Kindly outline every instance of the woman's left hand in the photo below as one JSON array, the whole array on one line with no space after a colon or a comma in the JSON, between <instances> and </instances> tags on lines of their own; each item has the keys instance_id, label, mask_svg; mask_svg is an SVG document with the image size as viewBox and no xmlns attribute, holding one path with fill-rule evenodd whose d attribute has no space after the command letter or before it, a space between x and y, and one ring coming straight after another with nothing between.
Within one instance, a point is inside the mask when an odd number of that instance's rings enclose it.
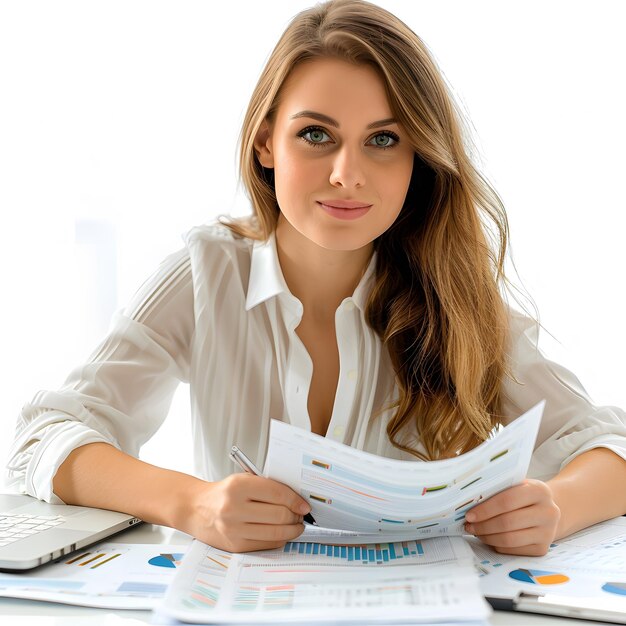
<instances>
[{"instance_id":1,"label":"woman's left hand","mask_svg":"<svg viewBox=\"0 0 626 626\"><path fill-rule=\"evenodd\" d=\"M557 528L560 518L560 511L554 499L552 490L547 483L532 479L527 479L519 485L506 489L471 509L466 516L465 530L498 552L517 555L540 556L546 554L557 533Z\"/></svg>"}]
</instances>

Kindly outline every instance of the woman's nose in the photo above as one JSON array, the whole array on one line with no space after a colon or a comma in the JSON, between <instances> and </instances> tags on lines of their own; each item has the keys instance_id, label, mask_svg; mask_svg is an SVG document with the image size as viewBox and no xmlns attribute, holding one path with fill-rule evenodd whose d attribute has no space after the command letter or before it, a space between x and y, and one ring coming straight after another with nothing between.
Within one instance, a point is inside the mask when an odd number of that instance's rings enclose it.
<instances>
[{"instance_id":1,"label":"woman's nose","mask_svg":"<svg viewBox=\"0 0 626 626\"><path fill-rule=\"evenodd\" d=\"M357 150L344 146L335 153L332 164L332 169L330 177L330 183L334 186L348 189L362 187L365 183L365 172L361 161L362 157Z\"/></svg>"}]
</instances>

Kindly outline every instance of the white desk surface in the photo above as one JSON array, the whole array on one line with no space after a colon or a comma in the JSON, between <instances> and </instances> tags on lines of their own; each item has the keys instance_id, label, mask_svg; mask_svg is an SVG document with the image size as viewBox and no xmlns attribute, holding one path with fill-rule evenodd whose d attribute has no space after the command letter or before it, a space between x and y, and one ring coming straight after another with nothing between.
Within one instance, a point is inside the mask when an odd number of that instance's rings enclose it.
<instances>
[{"instance_id":1,"label":"white desk surface","mask_svg":"<svg viewBox=\"0 0 626 626\"><path fill-rule=\"evenodd\" d=\"M52 603L8 598L0 598L0 624L8 626L76 626L88 624L90 626L138 626L151 623L152 615L150 611L97 609ZM166 527L147 524L143 524L115 535L112 541L127 543L186 544L191 541L191 537L183 533ZM597 626L602 622L552 617L520 613L495 611L489 621L494 626Z\"/></svg>"}]
</instances>

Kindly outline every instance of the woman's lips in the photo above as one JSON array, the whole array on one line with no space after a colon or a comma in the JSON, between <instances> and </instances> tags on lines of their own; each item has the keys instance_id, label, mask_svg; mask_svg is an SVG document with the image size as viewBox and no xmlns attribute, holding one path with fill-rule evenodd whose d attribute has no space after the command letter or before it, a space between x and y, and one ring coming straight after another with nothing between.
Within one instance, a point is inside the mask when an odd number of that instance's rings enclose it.
<instances>
[{"instance_id":1,"label":"woman's lips","mask_svg":"<svg viewBox=\"0 0 626 626\"><path fill-rule=\"evenodd\" d=\"M371 204L355 201L349 200L323 200L318 203L334 208L346 209L350 209L369 208Z\"/></svg>"},{"instance_id":2,"label":"woman's lips","mask_svg":"<svg viewBox=\"0 0 626 626\"><path fill-rule=\"evenodd\" d=\"M317 201L317 202L325 212L336 218L346 220L356 219L364 215L368 212L372 205L354 201L338 200L329 200L325 201Z\"/></svg>"}]
</instances>

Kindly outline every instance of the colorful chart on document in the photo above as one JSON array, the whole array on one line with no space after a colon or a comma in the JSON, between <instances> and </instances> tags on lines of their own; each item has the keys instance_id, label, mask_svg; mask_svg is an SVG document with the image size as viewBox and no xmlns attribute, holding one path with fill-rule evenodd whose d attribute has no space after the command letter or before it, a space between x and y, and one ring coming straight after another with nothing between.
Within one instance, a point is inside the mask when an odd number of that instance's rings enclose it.
<instances>
[{"instance_id":1,"label":"colorful chart on document","mask_svg":"<svg viewBox=\"0 0 626 626\"><path fill-rule=\"evenodd\" d=\"M179 566L185 554L179 553L175 554L160 554L152 558L148 562L149 564L158 567L175 568Z\"/></svg>"},{"instance_id":2,"label":"colorful chart on document","mask_svg":"<svg viewBox=\"0 0 626 626\"><path fill-rule=\"evenodd\" d=\"M376 544L352 545L323 544L306 542L288 542L283 549L284 553L297 554L303 554L331 559L345 560L350 563L359 562L363 564L381 564L409 558L410 559L424 555L424 550L422 542L418 540L400 542Z\"/></svg>"},{"instance_id":3,"label":"colorful chart on document","mask_svg":"<svg viewBox=\"0 0 626 626\"><path fill-rule=\"evenodd\" d=\"M602 586L602 590L606 592L618 595L626 596L626 582L607 582Z\"/></svg>"},{"instance_id":4,"label":"colorful chart on document","mask_svg":"<svg viewBox=\"0 0 626 626\"><path fill-rule=\"evenodd\" d=\"M569 577L561 573L541 570L529 569L517 569L509 572L509 577L517 581L541 585L550 585L564 583L570 581Z\"/></svg>"},{"instance_id":5,"label":"colorful chart on document","mask_svg":"<svg viewBox=\"0 0 626 626\"><path fill-rule=\"evenodd\" d=\"M106 566L113 561L121 556L126 550L116 550L112 551L106 550L99 550L95 549L91 552L84 552L77 556L73 557L67 561L65 561L65 565L70 565L93 570L102 566Z\"/></svg>"}]
</instances>

